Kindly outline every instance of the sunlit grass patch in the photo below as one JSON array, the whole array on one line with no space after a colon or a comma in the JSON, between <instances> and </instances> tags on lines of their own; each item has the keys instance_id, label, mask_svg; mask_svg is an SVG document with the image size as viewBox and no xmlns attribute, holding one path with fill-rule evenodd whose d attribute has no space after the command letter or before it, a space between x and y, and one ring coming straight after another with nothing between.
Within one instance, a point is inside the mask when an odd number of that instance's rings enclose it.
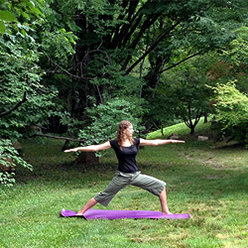
<instances>
[{"instance_id":1,"label":"sunlit grass patch","mask_svg":"<svg viewBox=\"0 0 248 248\"><path fill-rule=\"evenodd\" d=\"M190 133L190 129L187 127L185 123L180 123L173 125L163 128L163 136L160 128L159 130L150 133L147 135L147 139L151 139L162 138L167 139L169 135L173 134L173 133L178 135L180 137L187 135ZM204 118L202 117L197 125L195 129L195 132L200 131L207 130L210 128L211 124L210 122L204 123Z\"/></svg>"}]
</instances>

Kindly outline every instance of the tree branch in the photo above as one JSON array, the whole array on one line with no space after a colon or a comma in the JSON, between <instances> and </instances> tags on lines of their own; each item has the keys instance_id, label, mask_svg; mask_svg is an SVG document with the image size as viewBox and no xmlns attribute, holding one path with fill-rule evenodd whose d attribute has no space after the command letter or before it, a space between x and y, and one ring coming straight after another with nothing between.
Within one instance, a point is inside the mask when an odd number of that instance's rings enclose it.
<instances>
[{"instance_id":1,"label":"tree branch","mask_svg":"<svg viewBox=\"0 0 248 248\"><path fill-rule=\"evenodd\" d=\"M45 134L37 133L38 134L34 134L33 136L46 137L48 138L59 139L70 141L81 142L85 142L85 140L77 139L70 138L68 137L58 136Z\"/></svg>"},{"instance_id":2,"label":"tree branch","mask_svg":"<svg viewBox=\"0 0 248 248\"><path fill-rule=\"evenodd\" d=\"M200 52L197 53L192 55L186 58L171 66L166 68L166 69L161 70L159 73L162 73L173 68L174 67L175 67L180 64L188 60L189 59L190 59L202 53Z\"/></svg>"},{"instance_id":3,"label":"tree branch","mask_svg":"<svg viewBox=\"0 0 248 248\"><path fill-rule=\"evenodd\" d=\"M126 10L124 14L119 17L120 21L121 20L126 20L126 22L121 28L121 24L117 25L116 27L112 41L108 44L110 44L109 48L110 47L114 48L121 47L120 45L122 42L122 41L126 35L130 26L131 26L132 22L131 18L132 18L135 12L135 10L139 2L140 1L131 1L130 0L128 9L124 8L126 7L128 2L127 1L123 1L123 5L122 7ZM126 19L125 18L125 16L127 16Z\"/></svg>"},{"instance_id":4,"label":"tree branch","mask_svg":"<svg viewBox=\"0 0 248 248\"><path fill-rule=\"evenodd\" d=\"M24 92L23 97L23 99L19 102L12 108L4 112L0 113L0 117L2 117L7 115L11 113L18 108L24 103L28 100L26 93L27 92Z\"/></svg>"},{"instance_id":5,"label":"tree branch","mask_svg":"<svg viewBox=\"0 0 248 248\"><path fill-rule=\"evenodd\" d=\"M172 31L178 24L179 26L180 21L177 22L164 32L157 40L140 58L127 69L125 75L128 75L135 67L136 66L152 51L156 48L159 43ZM124 69L123 67L122 69Z\"/></svg>"}]
</instances>

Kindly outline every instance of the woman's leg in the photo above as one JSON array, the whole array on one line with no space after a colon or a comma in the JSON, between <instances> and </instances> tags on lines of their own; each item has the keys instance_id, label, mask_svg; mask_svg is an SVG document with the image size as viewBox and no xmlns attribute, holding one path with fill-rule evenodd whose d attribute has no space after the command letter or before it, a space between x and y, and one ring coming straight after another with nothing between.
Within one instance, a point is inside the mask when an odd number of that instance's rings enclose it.
<instances>
[{"instance_id":1,"label":"woman's leg","mask_svg":"<svg viewBox=\"0 0 248 248\"><path fill-rule=\"evenodd\" d=\"M167 203L166 186L165 188L166 183L165 182L153 177L147 175L141 174L140 174L135 178L134 178L131 184L135 186L137 186L149 191L150 192L155 195L158 196L161 204L162 212L164 214L171 214L171 213L168 208Z\"/></svg>"},{"instance_id":2,"label":"woman's leg","mask_svg":"<svg viewBox=\"0 0 248 248\"><path fill-rule=\"evenodd\" d=\"M167 198L166 191L166 187L164 187L160 195L159 196L160 201L162 210L163 215L164 214L172 214L169 210L167 204Z\"/></svg>"},{"instance_id":3,"label":"woman's leg","mask_svg":"<svg viewBox=\"0 0 248 248\"><path fill-rule=\"evenodd\" d=\"M85 211L86 211L94 206L98 203L94 198L91 198L84 206L77 214L78 215L83 215Z\"/></svg>"},{"instance_id":4,"label":"woman's leg","mask_svg":"<svg viewBox=\"0 0 248 248\"><path fill-rule=\"evenodd\" d=\"M129 179L125 177L120 176L118 172L106 188L95 196L95 197L90 199L84 206L77 214L79 215L83 215L85 213L84 212L93 207L98 203L106 207L115 195L122 189L128 185Z\"/></svg>"}]
</instances>

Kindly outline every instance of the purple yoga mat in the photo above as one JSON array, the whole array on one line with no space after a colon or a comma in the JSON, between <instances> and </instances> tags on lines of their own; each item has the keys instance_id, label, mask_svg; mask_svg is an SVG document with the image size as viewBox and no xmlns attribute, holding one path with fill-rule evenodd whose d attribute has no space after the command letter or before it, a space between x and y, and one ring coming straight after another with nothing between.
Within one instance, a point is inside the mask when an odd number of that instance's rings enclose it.
<instances>
[{"instance_id":1,"label":"purple yoga mat","mask_svg":"<svg viewBox=\"0 0 248 248\"><path fill-rule=\"evenodd\" d=\"M88 220L93 219L122 219L126 218L139 219L141 218L158 219L164 218L169 219L181 219L190 218L190 215L186 213L187 214L175 214L165 215L158 211L149 211L129 210L111 210L91 209L87 210L84 214L84 215L79 216L75 215L78 213L70 210L68 210L62 209L61 214L61 216L66 217L83 217Z\"/></svg>"}]
</instances>

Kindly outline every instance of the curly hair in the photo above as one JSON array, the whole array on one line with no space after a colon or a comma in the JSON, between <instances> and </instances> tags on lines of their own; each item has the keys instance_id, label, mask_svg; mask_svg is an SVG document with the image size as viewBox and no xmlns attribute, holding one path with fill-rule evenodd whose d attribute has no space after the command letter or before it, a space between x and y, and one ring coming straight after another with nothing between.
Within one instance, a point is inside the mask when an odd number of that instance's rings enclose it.
<instances>
[{"instance_id":1,"label":"curly hair","mask_svg":"<svg viewBox=\"0 0 248 248\"><path fill-rule=\"evenodd\" d=\"M119 145L122 146L122 145L124 138L124 132L128 127L132 125L132 123L126 120L124 120L120 122L118 126L117 138L116 139ZM132 146L134 141L134 139L133 138L129 138L129 140L131 144Z\"/></svg>"}]
</instances>

